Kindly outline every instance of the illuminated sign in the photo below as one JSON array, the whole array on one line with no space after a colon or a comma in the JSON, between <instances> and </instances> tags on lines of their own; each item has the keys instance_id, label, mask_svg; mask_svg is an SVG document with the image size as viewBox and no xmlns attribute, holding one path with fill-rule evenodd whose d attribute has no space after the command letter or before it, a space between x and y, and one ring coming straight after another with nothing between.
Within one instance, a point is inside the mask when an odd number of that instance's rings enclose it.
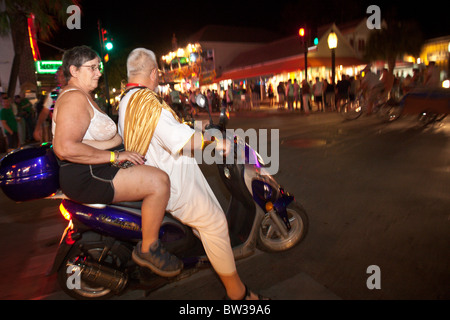
<instances>
[{"instance_id":1,"label":"illuminated sign","mask_svg":"<svg viewBox=\"0 0 450 320\"><path fill-rule=\"evenodd\" d=\"M62 66L63 61L59 60L39 60L35 62L36 70L37 74L55 74L60 66ZM100 61L100 69L103 69L103 65Z\"/></svg>"},{"instance_id":2,"label":"illuminated sign","mask_svg":"<svg viewBox=\"0 0 450 320\"><path fill-rule=\"evenodd\" d=\"M55 74L60 66L62 65L62 61L40 60L39 60L35 62L36 68L36 72L39 74Z\"/></svg>"}]
</instances>

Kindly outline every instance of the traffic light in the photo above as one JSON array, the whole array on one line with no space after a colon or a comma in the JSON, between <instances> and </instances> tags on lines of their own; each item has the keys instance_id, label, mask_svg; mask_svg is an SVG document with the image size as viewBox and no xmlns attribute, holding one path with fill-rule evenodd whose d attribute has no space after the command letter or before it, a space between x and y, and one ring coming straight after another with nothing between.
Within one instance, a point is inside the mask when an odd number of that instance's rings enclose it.
<instances>
[{"instance_id":1,"label":"traffic light","mask_svg":"<svg viewBox=\"0 0 450 320\"><path fill-rule=\"evenodd\" d=\"M102 37L102 41L104 44L107 40L107 30L106 30L102 28L101 31Z\"/></svg>"},{"instance_id":2,"label":"traffic light","mask_svg":"<svg viewBox=\"0 0 450 320\"><path fill-rule=\"evenodd\" d=\"M315 37L313 42L315 46L317 46L319 41L318 37Z\"/></svg>"},{"instance_id":3,"label":"traffic light","mask_svg":"<svg viewBox=\"0 0 450 320\"><path fill-rule=\"evenodd\" d=\"M107 30L102 28L101 31L102 36L102 40L104 48L108 51L111 51L113 48L113 40L110 35L109 35Z\"/></svg>"},{"instance_id":4,"label":"traffic light","mask_svg":"<svg viewBox=\"0 0 450 320\"><path fill-rule=\"evenodd\" d=\"M300 28L299 31L299 36L303 38L304 38L305 34L305 29L304 28Z\"/></svg>"},{"instance_id":5,"label":"traffic light","mask_svg":"<svg viewBox=\"0 0 450 320\"><path fill-rule=\"evenodd\" d=\"M109 41L105 43L105 47L107 51L108 50L109 51L113 49L113 43L110 41Z\"/></svg>"}]
</instances>

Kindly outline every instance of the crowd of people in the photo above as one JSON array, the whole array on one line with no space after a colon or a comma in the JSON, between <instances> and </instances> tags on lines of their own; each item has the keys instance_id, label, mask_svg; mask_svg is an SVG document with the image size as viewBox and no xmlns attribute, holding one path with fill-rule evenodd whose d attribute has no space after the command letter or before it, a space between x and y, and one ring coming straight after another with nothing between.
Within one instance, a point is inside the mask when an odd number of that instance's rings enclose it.
<instances>
[{"instance_id":1,"label":"crowd of people","mask_svg":"<svg viewBox=\"0 0 450 320\"><path fill-rule=\"evenodd\" d=\"M197 105L194 98L201 93L207 98L207 107L211 113L220 111L220 107L226 107L230 111L249 110L260 106L261 96L259 86L253 83L251 83L246 86L240 85L229 86L225 89L220 90L210 89L202 90L198 89L182 92L174 88L174 85L170 85L170 89L164 95L165 102L172 107L175 112L182 118L184 118L189 115L195 115L198 111Z\"/></svg>"},{"instance_id":2,"label":"crowd of people","mask_svg":"<svg viewBox=\"0 0 450 320\"><path fill-rule=\"evenodd\" d=\"M51 126L51 111L52 111L60 90L66 83L61 67L59 68L55 75L57 86L51 89L48 93L38 96L34 104L27 98L23 95L16 95L12 100L5 91L1 93L2 97L0 105L0 140L4 136L6 141L4 151L10 151L20 147L27 143L36 141L39 142L52 141Z\"/></svg>"},{"instance_id":3,"label":"crowd of people","mask_svg":"<svg viewBox=\"0 0 450 320\"><path fill-rule=\"evenodd\" d=\"M10 151L34 140L33 136L38 116L45 102L45 96L41 98L33 105L30 100L22 95L15 95L14 98L9 97L7 92L1 92L1 111L0 109L1 130L0 137L6 138L1 142L6 142L5 151Z\"/></svg>"},{"instance_id":4,"label":"crowd of people","mask_svg":"<svg viewBox=\"0 0 450 320\"><path fill-rule=\"evenodd\" d=\"M327 110L331 111L336 110L341 101L350 97L354 96L359 87L360 81L359 77L350 77L343 74L341 80L334 84L326 79L321 79L315 76L315 81L306 81L306 78L299 84L296 78L292 81L290 78L287 82L279 82L277 87L278 105L278 109L299 110L307 114L313 110L323 112ZM271 85L269 85L269 97L271 106L275 104Z\"/></svg>"},{"instance_id":5,"label":"crowd of people","mask_svg":"<svg viewBox=\"0 0 450 320\"><path fill-rule=\"evenodd\" d=\"M297 79L279 82L276 91L278 99L278 109L299 110L307 114L313 110L321 112L328 111L338 111L345 101L354 99L361 90L366 90L369 94L377 93L378 88L384 92L394 94L396 99L418 87L422 87L435 88L440 86L439 71L434 62L430 62L426 69L415 68L412 75L393 75L389 73L387 69L382 69L379 75L371 71L370 65L363 69L360 75L352 76L342 74L336 85L330 80L315 77L315 82L303 80L300 85ZM272 84L269 84L267 92L270 106L275 106L275 92Z\"/></svg>"}]
</instances>

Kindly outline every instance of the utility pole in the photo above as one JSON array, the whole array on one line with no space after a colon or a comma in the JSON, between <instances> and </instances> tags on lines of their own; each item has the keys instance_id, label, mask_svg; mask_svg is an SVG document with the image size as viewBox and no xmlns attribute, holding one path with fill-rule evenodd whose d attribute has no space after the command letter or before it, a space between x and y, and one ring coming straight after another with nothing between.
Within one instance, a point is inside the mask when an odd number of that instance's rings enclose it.
<instances>
[{"instance_id":1,"label":"utility pole","mask_svg":"<svg viewBox=\"0 0 450 320\"><path fill-rule=\"evenodd\" d=\"M100 53L101 59L103 66L103 73L105 85L105 96L107 103L107 114L112 117L112 108L110 102L109 88L106 69L106 63L104 59L104 51L103 53L104 46L104 42L102 32L101 22L99 18L98 23L99 40L100 46Z\"/></svg>"},{"instance_id":2,"label":"utility pole","mask_svg":"<svg viewBox=\"0 0 450 320\"><path fill-rule=\"evenodd\" d=\"M305 78L307 82L307 60L308 46L308 42L307 33L306 29L302 27L302 28L299 29L299 36L300 36L304 46L304 55L305 73Z\"/></svg>"},{"instance_id":3,"label":"utility pole","mask_svg":"<svg viewBox=\"0 0 450 320\"><path fill-rule=\"evenodd\" d=\"M308 81L307 78L307 68L308 66L307 61L308 47L306 39L304 42L304 53L305 69L305 77L306 81Z\"/></svg>"}]
</instances>

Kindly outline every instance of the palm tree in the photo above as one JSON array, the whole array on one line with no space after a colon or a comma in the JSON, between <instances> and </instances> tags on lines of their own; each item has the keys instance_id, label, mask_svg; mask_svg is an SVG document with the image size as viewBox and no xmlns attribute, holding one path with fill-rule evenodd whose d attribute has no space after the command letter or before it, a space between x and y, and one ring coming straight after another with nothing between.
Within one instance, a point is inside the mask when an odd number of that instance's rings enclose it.
<instances>
[{"instance_id":1,"label":"palm tree","mask_svg":"<svg viewBox=\"0 0 450 320\"><path fill-rule=\"evenodd\" d=\"M415 56L419 56L423 41L423 36L417 24L414 22L392 20L388 22L386 27L382 27L380 30L376 30L371 33L368 39L365 51L365 57L368 61L383 60L387 61L388 65L388 69L391 74L393 73L397 59L402 58L406 53Z\"/></svg>"},{"instance_id":2,"label":"palm tree","mask_svg":"<svg viewBox=\"0 0 450 320\"><path fill-rule=\"evenodd\" d=\"M28 38L28 29L27 18L32 14L34 14L37 32L40 39L44 40L48 40L54 31L58 30L59 24L64 24L68 16L67 7L74 4L78 5L78 0L0 0L1 7L3 11L0 12L0 36L4 36L11 32L14 49L14 57L8 87L8 93L11 97L14 93L20 68L21 57L26 52L23 50L30 50L29 46L25 46Z\"/></svg>"}]
</instances>

